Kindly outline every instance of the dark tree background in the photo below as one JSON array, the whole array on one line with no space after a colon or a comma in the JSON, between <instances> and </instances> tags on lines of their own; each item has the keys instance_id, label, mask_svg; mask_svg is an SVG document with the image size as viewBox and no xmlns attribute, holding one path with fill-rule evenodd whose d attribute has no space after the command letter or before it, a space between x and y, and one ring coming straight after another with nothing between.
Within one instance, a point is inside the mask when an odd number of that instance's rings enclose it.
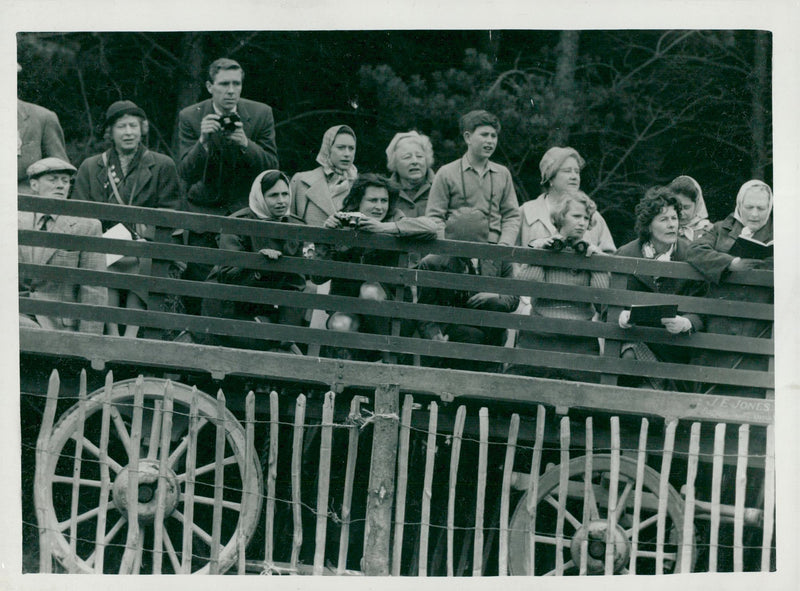
<instances>
[{"instance_id":1,"label":"dark tree background","mask_svg":"<svg viewBox=\"0 0 800 591\"><path fill-rule=\"evenodd\" d=\"M208 63L221 55L239 60L246 72L243 96L270 104L274 109L281 166L288 173L312 168L323 131L333 124L348 123L359 137L356 163L361 170L384 171L386 146L395 132L415 128L432 137L438 166L459 156L464 147L458 133L458 116L471 108L486 108L498 114L504 127L495 159L512 169L521 201L536 197L540 192L538 161L551 145L573 145L587 160L581 186L597 201L619 245L632 237L632 209L647 187L687 173L700 181L713 220L730 213L738 186L752 177L772 182L771 33L759 31L430 31L18 33L19 97L55 110L61 119L73 164L104 148L99 127L108 104L126 97L143 107L151 120L150 147L176 157L176 119L179 109L208 96L203 84Z\"/></svg>"}]
</instances>

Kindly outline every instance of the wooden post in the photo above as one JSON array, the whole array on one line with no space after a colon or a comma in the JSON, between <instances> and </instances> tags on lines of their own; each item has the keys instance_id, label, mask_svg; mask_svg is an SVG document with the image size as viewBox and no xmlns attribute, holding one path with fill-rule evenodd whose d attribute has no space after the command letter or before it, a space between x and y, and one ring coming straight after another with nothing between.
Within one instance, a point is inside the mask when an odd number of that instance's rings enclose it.
<instances>
[{"instance_id":1,"label":"wooden post","mask_svg":"<svg viewBox=\"0 0 800 591\"><path fill-rule=\"evenodd\" d=\"M541 460L545 427L545 407L542 405L538 405L537 414L535 439L530 472L529 486L525 497L530 526L528 533L529 539L529 550L527 575L535 575L535 547L536 541L535 537Z\"/></svg>"},{"instance_id":2,"label":"wooden post","mask_svg":"<svg viewBox=\"0 0 800 591\"><path fill-rule=\"evenodd\" d=\"M265 516L265 564L269 567L273 561L275 494L277 471L279 436L279 404L277 391L270 391L269 447L267 465L267 482Z\"/></svg>"},{"instance_id":3,"label":"wooden post","mask_svg":"<svg viewBox=\"0 0 800 591\"><path fill-rule=\"evenodd\" d=\"M373 438L365 529L363 561L363 570L366 575L389 575L389 566L390 539L392 520L392 511L397 453L399 422L397 414L399 405L399 389L397 385L381 385L375 391Z\"/></svg>"},{"instance_id":4,"label":"wooden post","mask_svg":"<svg viewBox=\"0 0 800 591\"><path fill-rule=\"evenodd\" d=\"M563 545L565 541L564 534L564 522L566 518L566 505L568 494L569 475L570 421L568 415L561 418L560 427L560 454L559 477L558 500L555 537L556 539L555 574L558 576L562 575L565 568L563 557Z\"/></svg>"},{"instance_id":5,"label":"wooden post","mask_svg":"<svg viewBox=\"0 0 800 591\"><path fill-rule=\"evenodd\" d=\"M251 467L253 462L254 448L255 410L255 393L251 390L248 394L245 401L246 413L246 421L245 425L246 433L245 458L245 472L242 476L245 481L249 481L255 478L255 474L251 473ZM242 575L245 574L246 564L246 542L244 532L244 524L240 522L237 533L238 574ZM242 507L241 514L245 513L246 509L252 503L260 503L260 499L251 499L246 487L243 487L242 498Z\"/></svg>"},{"instance_id":6,"label":"wooden post","mask_svg":"<svg viewBox=\"0 0 800 591\"><path fill-rule=\"evenodd\" d=\"M711 499L710 529L709 552L709 572L716 572L718 552L720 519L721 492L725 442L726 427L726 423L718 423L715 428L715 433L712 470Z\"/></svg>"},{"instance_id":7,"label":"wooden post","mask_svg":"<svg viewBox=\"0 0 800 591\"><path fill-rule=\"evenodd\" d=\"M77 542L78 506L80 491L80 485L83 447L87 397L87 379L85 370L81 370L80 376L79 391L78 422L75 439L75 456L73 460L73 470L70 521L70 550L73 555L77 555Z\"/></svg>"},{"instance_id":8,"label":"wooden post","mask_svg":"<svg viewBox=\"0 0 800 591\"><path fill-rule=\"evenodd\" d=\"M395 515L395 524L392 565L392 576L400 576L401 572L402 550L403 541L406 497L408 478L408 463L411 419L413 408L413 399L412 395L405 395L403 404L397 477L397 489Z\"/></svg>"},{"instance_id":9,"label":"wooden post","mask_svg":"<svg viewBox=\"0 0 800 591\"><path fill-rule=\"evenodd\" d=\"M111 485L108 463L108 447L110 427L111 409L110 399L113 386L113 377L112 372L108 372L106 378L104 387L101 426L99 464L101 480L98 518L96 531L94 573L103 574L105 547L104 537L105 538L110 489Z\"/></svg>"},{"instance_id":10,"label":"wooden post","mask_svg":"<svg viewBox=\"0 0 800 591\"><path fill-rule=\"evenodd\" d=\"M317 515L315 549L313 568L313 575L322 575L324 570L325 548L327 536L328 501L329 494L332 445L332 427L334 412L335 393L330 390L325 396L323 411L319 467L317 505Z\"/></svg>"},{"instance_id":11,"label":"wooden post","mask_svg":"<svg viewBox=\"0 0 800 591\"><path fill-rule=\"evenodd\" d=\"M479 434L480 440L479 447L478 476L476 496L476 507L473 562L473 576L481 576L483 569L482 559L483 549L484 505L487 476L489 421L488 408L482 407L479 411Z\"/></svg>"},{"instance_id":12,"label":"wooden post","mask_svg":"<svg viewBox=\"0 0 800 591\"><path fill-rule=\"evenodd\" d=\"M743 572L743 534L744 518L745 498L747 479L747 474L749 439L749 425L744 424L739 426L739 434L735 487L733 559L734 559L734 572Z\"/></svg>"},{"instance_id":13,"label":"wooden post","mask_svg":"<svg viewBox=\"0 0 800 591\"><path fill-rule=\"evenodd\" d=\"M454 425L452 440L448 490L447 531L447 576L454 577L454 545L455 501L457 482L458 465L459 463L463 430L466 416L466 407L462 405L458 408Z\"/></svg>"},{"instance_id":14,"label":"wooden post","mask_svg":"<svg viewBox=\"0 0 800 591\"><path fill-rule=\"evenodd\" d=\"M666 519L667 515L669 480L673 453L674 449L675 432L678 423L677 419L668 419L665 434L660 477L659 487L657 521L656 542L656 575L663 574L664 558L664 547L666 531Z\"/></svg>"},{"instance_id":15,"label":"wooden post","mask_svg":"<svg viewBox=\"0 0 800 591\"><path fill-rule=\"evenodd\" d=\"M46 403L36 447L36 486L45 486L44 477L44 469L56 411L60 387L60 380L58 372L54 369L51 373L48 385ZM46 526L46 515L45 508L37 505L36 509L39 531L39 550L40 556L39 573L52 573L52 551L51 536Z\"/></svg>"},{"instance_id":16,"label":"wooden post","mask_svg":"<svg viewBox=\"0 0 800 591\"><path fill-rule=\"evenodd\" d=\"M199 396L196 386L192 386L189 416L189 425L187 437L187 447L185 465L186 481L184 495L183 512L184 510L183 529L181 574L190 574L192 567L193 539L192 525L194 521L194 497L196 461L199 426Z\"/></svg>"},{"instance_id":17,"label":"wooden post","mask_svg":"<svg viewBox=\"0 0 800 591\"><path fill-rule=\"evenodd\" d=\"M597 511L592 480L593 466L593 420L591 416L586 418L585 425L585 447L584 470L583 506L582 517L582 524L587 525L591 519L599 518L599 515L594 515ZM588 539L583 541L580 553L579 575L586 575L588 571Z\"/></svg>"},{"instance_id":18,"label":"wooden post","mask_svg":"<svg viewBox=\"0 0 800 591\"><path fill-rule=\"evenodd\" d=\"M345 480L342 501L341 517L342 523L340 538L338 562L336 574L341 575L345 573L350 539L349 535L351 519L351 508L358 451L360 428L355 421L356 417L361 418L360 404L368 402L368 398L360 396L354 396L351 403L348 425L349 430L347 460L345 472Z\"/></svg>"},{"instance_id":19,"label":"wooden post","mask_svg":"<svg viewBox=\"0 0 800 591\"><path fill-rule=\"evenodd\" d=\"M620 440L619 417L613 415L610 420L611 432L611 455L610 476L607 509L606 549L605 553L604 574L609 575L614 574L615 537L617 521L618 488L620 471Z\"/></svg>"},{"instance_id":20,"label":"wooden post","mask_svg":"<svg viewBox=\"0 0 800 591\"><path fill-rule=\"evenodd\" d=\"M224 465L226 433L225 418L225 397L223 392L220 388L217 395L216 414L214 422L216 428L215 449L214 492L214 498L212 518L212 539L210 551L209 574L219 574L219 560L221 539L223 491L224 483Z\"/></svg>"},{"instance_id":21,"label":"wooden post","mask_svg":"<svg viewBox=\"0 0 800 591\"><path fill-rule=\"evenodd\" d=\"M603 356L617 359L620 357L621 347L621 341L606 339L604 346ZM615 289L626 290L628 278L626 274L612 273L609 284L609 289ZM616 324L622 308L617 306L609 306L607 313L607 322ZM617 385L618 376L615 374L601 374L601 384Z\"/></svg>"},{"instance_id":22,"label":"wooden post","mask_svg":"<svg viewBox=\"0 0 800 591\"><path fill-rule=\"evenodd\" d=\"M775 490L775 456L774 425L768 425L766 434L767 442L766 450L764 484L764 502L762 546L761 567L761 572L769 572L771 563L771 549L774 524Z\"/></svg>"},{"instance_id":23,"label":"wooden post","mask_svg":"<svg viewBox=\"0 0 800 591\"><path fill-rule=\"evenodd\" d=\"M498 561L498 576L507 576L508 552L510 497L510 488L519 429L520 417L515 413L511 418L507 443L503 475L501 495L500 522L499 550Z\"/></svg>"},{"instance_id":24,"label":"wooden post","mask_svg":"<svg viewBox=\"0 0 800 591\"><path fill-rule=\"evenodd\" d=\"M430 521L430 508L432 496L432 486L436 449L436 435L438 423L438 406L435 401L430 403L429 410L429 421L425 468L421 509L421 519L419 551L419 567L418 576L427 576L428 554L428 545Z\"/></svg>"},{"instance_id":25,"label":"wooden post","mask_svg":"<svg viewBox=\"0 0 800 591\"><path fill-rule=\"evenodd\" d=\"M293 570L297 567L303 539L301 499L301 481L302 459L306 399L304 395L300 394L296 401L292 451L291 471L292 493L293 523L294 524L290 565Z\"/></svg>"},{"instance_id":26,"label":"wooden post","mask_svg":"<svg viewBox=\"0 0 800 591\"><path fill-rule=\"evenodd\" d=\"M691 572L693 547L694 547L694 526L693 528L695 509L695 482L698 468L701 424L697 422L693 422L691 429L689 451L689 457L687 469L686 491L684 515L684 524L682 536L681 561L681 572L686 573Z\"/></svg>"},{"instance_id":27,"label":"wooden post","mask_svg":"<svg viewBox=\"0 0 800 591\"><path fill-rule=\"evenodd\" d=\"M629 571L631 575L636 575L636 562L638 554L639 530L639 526L641 517L642 495L644 472L647 450L647 442L649 423L646 418L642 418L640 432L639 445L637 458L636 479L634 491L634 504L632 522L632 530L631 547L629 565Z\"/></svg>"}]
</instances>

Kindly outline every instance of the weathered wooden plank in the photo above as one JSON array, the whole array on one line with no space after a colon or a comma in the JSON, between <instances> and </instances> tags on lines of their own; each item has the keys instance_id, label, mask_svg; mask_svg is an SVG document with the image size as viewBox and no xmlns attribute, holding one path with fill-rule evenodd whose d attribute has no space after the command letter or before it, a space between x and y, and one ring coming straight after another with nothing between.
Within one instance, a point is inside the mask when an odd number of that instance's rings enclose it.
<instances>
[{"instance_id":1,"label":"weathered wooden plank","mask_svg":"<svg viewBox=\"0 0 800 591\"><path fill-rule=\"evenodd\" d=\"M188 431L186 437L187 443L185 465L185 473L186 477L184 491L182 546L182 553L181 574L190 574L192 571L193 535L192 525L194 520L194 496L198 432L200 428L199 415L199 393L194 385L191 392Z\"/></svg>"},{"instance_id":2,"label":"weathered wooden plank","mask_svg":"<svg viewBox=\"0 0 800 591\"><path fill-rule=\"evenodd\" d=\"M75 442L75 452L73 460L70 520L70 531L69 535L70 551L73 555L77 555L77 526L78 506L80 494L80 485L85 424L86 415L87 397L86 370L81 370L79 381L78 412L78 419L74 438Z\"/></svg>"},{"instance_id":3,"label":"weathered wooden plank","mask_svg":"<svg viewBox=\"0 0 800 591\"><path fill-rule=\"evenodd\" d=\"M153 523L154 533L153 537L152 574L161 574L163 559L163 552L169 538L165 536L164 522L165 514L166 479L169 460L174 400L173 388L171 383L168 379L164 384L163 401L163 407L158 415L158 430L156 426L156 412L153 416L153 424L150 432L157 431L160 435L160 440L156 446L156 453L160 454L159 463L159 472L156 493L156 511ZM153 451L148 450L148 457Z\"/></svg>"},{"instance_id":4,"label":"weathered wooden plank","mask_svg":"<svg viewBox=\"0 0 800 591\"><path fill-rule=\"evenodd\" d=\"M215 442L214 496L212 520L212 540L210 552L209 569L209 574L220 574L219 567L219 557L221 538L221 530L223 507L224 477L224 467L223 462L225 455L226 429L225 420L225 397L221 388L217 394L214 422L216 435Z\"/></svg>"},{"instance_id":5,"label":"weathered wooden plank","mask_svg":"<svg viewBox=\"0 0 800 591\"><path fill-rule=\"evenodd\" d=\"M510 488L513 471L517 440L519 431L520 416L515 412L511 417L507 440L501 492L500 519L499 528L500 532L498 544L499 548L498 561L498 576L506 576L508 572L508 554L510 498Z\"/></svg>"},{"instance_id":6,"label":"weathered wooden plank","mask_svg":"<svg viewBox=\"0 0 800 591\"><path fill-rule=\"evenodd\" d=\"M252 482L256 477L252 469L254 458L255 398L255 394L251 389L246 397L245 404L246 409L245 418L245 439L244 462L245 468L243 476L243 482ZM238 574L245 574L246 566L246 558L245 554L246 548L245 524L240 522L237 528L237 541ZM247 508L253 503L260 503L261 499L253 499L247 486L243 485L240 516L246 513Z\"/></svg>"},{"instance_id":7,"label":"weathered wooden plank","mask_svg":"<svg viewBox=\"0 0 800 591\"><path fill-rule=\"evenodd\" d=\"M694 547L694 533L695 497L695 480L697 475L699 456L700 434L701 424L698 422L692 423L689 448L689 456L687 468L686 491L684 511L684 520L682 536L682 546L679 550L681 554L681 572L687 573L691 572L692 558Z\"/></svg>"},{"instance_id":8,"label":"weathered wooden plank","mask_svg":"<svg viewBox=\"0 0 800 591\"><path fill-rule=\"evenodd\" d=\"M649 423L646 418L642 418L641 424L638 450L637 457L636 478L634 490L634 502L632 522L631 548L629 564L629 570L630 574L636 574L636 565L638 553L639 528L641 520L641 513L643 494L644 471L647 452L647 438Z\"/></svg>"},{"instance_id":9,"label":"weathered wooden plank","mask_svg":"<svg viewBox=\"0 0 800 591\"><path fill-rule=\"evenodd\" d=\"M364 571L366 575L376 575L380 576L389 574L389 551L391 536L392 507L395 493L395 478L399 424L398 409L398 386L394 384L386 384L378 387L375 393L373 432L373 440L364 539Z\"/></svg>"},{"instance_id":10,"label":"weathered wooden plank","mask_svg":"<svg viewBox=\"0 0 800 591\"><path fill-rule=\"evenodd\" d=\"M349 535L351 520L351 508L359 442L360 428L356 422L361 417L360 404L369 402L368 398L360 396L354 396L351 402L349 417L349 426L347 461L345 471L345 478L342 502L342 525L340 535L338 563L336 574L345 574L346 569L347 555L349 547Z\"/></svg>"},{"instance_id":11,"label":"weathered wooden plank","mask_svg":"<svg viewBox=\"0 0 800 591\"><path fill-rule=\"evenodd\" d=\"M718 423L715 427L714 447L712 469L711 500L710 530L709 551L709 572L716 572L719 540L720 512L722 477L722 473L724 456L726 425L723 423Z\"/></svg>"},{"instance_id":12,"label":"weathered wooden plank","mask_svg":"<svg viewBox=\"0 0 800 591\"><path fill-rule=\"evenodd\" d=\"M743 535L745 500L745 496L747 484L747 471L750 425L744 424L739 426L739 439L737 455L737 462L735 488L735 500L733 552L734 566L734 572L742 572L743 568Z\"/></svg>"},{"instance_id":13,"label":"weathered wooden plank","mask_svg":"<svg viewBox=\"0 0 800 591\"><path fill-rule=\"evenodd\" d=\"M42 488L51 485L45 481L45 468L47 464L49 452L49 444L52 432L60 387L60 379L58 371L54 369L51 373L48 383L46 401L36 445L36 463L35 467L37 488ZM41 503L37 503L36 509L39 534L39 573L52 573L52 543L50 531L46 516L46 509Z\"/></svg>"},{"instance_id":14,"label":"weathered wooden plank","mask_svg":"<svg viewBox=\"0 0 800 591\"><path fill-rule=\"evenodd\" d=\"M452 438L448 491L447 528L447 576L454 577L454 539L455 505L456 488L458 480L458 467L459 463L463 430L466 416L466 407L462 405L458 407Z\"/></svg>"},{"instance_id":15,"label":"weathered wooden plank","mask_svg":"<svg viewBox=\"0 0 800 591\"><path fill-rule=\"evenodd\" d=\"M659 496L658 500L659 504L657 515L656 548L656 574L663 574L664 560L664 546L666 530L666 519L669 499L668 494L670 484L669 481L674 444L675 432L678 421L673 419L667 422L664 438L664 442L659 487Z\"/></svg>"},{"instance_id":16,"label":"weathered wooden plank","mask_svg":"<svg viewBox=\"0 0 800 591\"><path fill-rule=\"evenodd\" d=\"M488 408L482 407L479 411L479 422L480 428L477 484L473 560L473 568L472 575L478 577L483 574L483 566L482 559L483 549L484 505L486 489L488 452L489 422Z\"/></svg>"},{"instance_id":17,"label":"weathered wooden plank","mask_svg":"<svg viewBox=\"0 0 800 591\"><path fill-rule=\"evenodd\" d=\"M570 457L569 453L570 441L570 424L569 417L563 416L560 422L560 437L559 437L560 449L558 502L556 524L555 539L555 576L563 575L565 565L563 553L564 543L564 522L566 518L566 502L568 497L569 483L569 465Z\"/></svg>"},{"instance_id":18,"label":"weathered wooden plank","mask_svg":"<svg viewBox=\"0 0 800 591\"><path fill-rule=\"evenodd\" d=\"M528 532L529 542L528 568L526 572L532 575L535 571L535 536L540 475L541 458L545 427L545 409L543 405L538 405L537 409L536 428L536 433L532 455L529 485L526 495L526 509L529 516L530 527Z\"/></svg>"},{"instance_id":19,"label":"weathered wooden plank","mask_svg":"<svg viewBox=\"0 0 800 591\"><path fill-rule=\"evenodd\" d=\"M774 374L760 371L692 366L676 363L654 362L537 350L534 356L530 350L462 343L453 343L413 338L322 330L274 324L206 317L199 317L155 311L142 311L20 298L20 312L110 321L169 329L189 330L193 332L242 336L272 340L315 343L340 347L370 350L389 350L401 353L417 353L429 356L481 360L525 365L533 363L538 366L568 369L578 368L587 371L698 381L735 385L744 388L774 388Z\"/></svg>"},{"instance_id":20,"label":"weathered wooden plank","mask_svg":"<svg viewBox=\"0 0 800 591\"><path fill-rule=\"evenodd\" d=\"M401 567L405 512L405 508L408 479L408 463L411 417L413 408L413 396L407 394L404 399L400 431L400 443L398 455L397 486L394 526L394 533L392 567L391 575L398 577L401 573Z\"/></svg>"},{"instance_id":21,"label":"weathered wooden plank","mask_svg":"<svg viewBox=\"0 0 800 591\"><path fill-rule=\"evenodd\" d=\"M101 429L99 446L100 454L98 458L101 484L99 493L98 514L95 542L94 572L101 575L104 567L105 541L110 489L111 485L108 462L108 448L110 431L111 409L111 394L113 386L113 373L109 371L106 376L102 397L103 397L101 416Z\"/></svg>"},{"instance_id":22,"label":"weathered wooden plank","mask_svg":"<svg viewBox=\"0 0 800 591\"><path fill-rule=\"evenodd\" d=\"M325 548L327 536L328 502L330 482L332 443L332 430L335 394L332 390L326 393L323 407L322 428L320 440L320 455L318 471L317 517L314 562L314 575L321 575L324 568L325 558Z\"/></svg>"},{"instance_id":23,"label":"weathered wooden plank","mask_svg":"<svg viewBox=\"0 0 800 591\"><path fill-rule=\"evenodd\" d=\"M667 397L660 391L514 376L433 368L352 362L180 343L108 337L87 334L19 329L21 351L90 359L119 360L157 367L182 368L186 371L194 371L278 378L323 384L339 383L370 388L382 383L402 383L406 391L438 395L443 390L463 398L544 404L605 411L617 414L674 417L684 420L708 420L765 426L774 422L774 401L746 399L728 396L695 394L672 392Z\"/></svg>"},{"instance_id":24,"label":"weathered wooden plank","mask_svg":"<svg viewBox=\"0 0 800 591\"><path fill-rule=\"evenodd\" d=\"M291 474L292 489L293 529L292 547L290 563L292 569L297 567L303 539L301 493L301 480L303 439L306 403L306 397L301 393L297 398L295 412L292 451Z\"/></svg>"},{"instance_id":25,"label":"weathered wooden plank","mask_svg":"<svg viewBox=\"0 0 800 591\"><path fill-rule=\"evenodd\" d=\"M432 486L436 449L436 441L438 418L438 405L434 400L429 407L429 415L428 436L426 446L426 457L421 506L420 544L419 551L419 576L427 576L428 554L428 541L430 522L430 508L432 496Z\"/></svg>"},{"instance_id":26,"label":"weathered wooden plank","mask_svg":"<svg viewBox=\"0 0 800 591\"><path fill-rule=\"evenodd\" d=\"M617 522L617 515L618 489L620 473L620 436L619 417L614 416L610 418L611 436L611 451L607 515L606 544L605 555L604 574L609 575L614 574L615 537Z\"/></svg>"},{"instance_id":27,"label":"weathered wooden plank","mask_svg":"<svg viewBox=\"0 0 800 591\"><path fill-rule=\"evenodd\" d=\"M592 417L587 417L585 423L585 445L584 468L583 499L583 506L581 524L588 524L590 520L599 518L599 513L596 502L592 480L593 468L593 456L594 452L593 443L594 439L593 432L593 421ZM588 570L588 539L582 545L579 567L579 575L586 575Z\"/></svg>"},{"instance_id":28,"label":"weathered wooden plank","mask_svg":"<svg viewBox=\"0 0 800 591\"><path fill-rule=\"evenodd\" d=\"M133 412L130 435L131 446L127 471L128 478L126 491L127 513L127 528L126 549L120 564L119 574L137 574L140 561L140 550L143 544L138 518L138 491L140 455L142 432L144 392L143 385L143 378L140 374L135 381L134 389Z\"/></svg>"},{"instance_id":29,"label":"weathered wooden plank","mask_svg":"<svg viewBox=\"0 0 800 591\"><path fill-rule=\"evenodd\" d=\"M485 326L606 338L613 340L640 340L653 343L676 344L675 338L662 329L641 327L622 329L617 326L614 313L619 307L610 308L609 322L591 322L551 319L533 315L510 315L506 313L387 300L381 302L341 296L242 286L157 277L106 272L28 263L19 265L20 272L41 278L139 291L164 292L178 295L235 301L255 302L315 309L327 309L386 317ZM715 334L702 332L682 336L677 345L767 355L774 354L774 343L769 339ZM749 314L749 303L741 303L739 308L726 310L732 317ZM683 310L704 313L709 309L694 310L691 302L685 302L678 297ZM718 305L714 304L713 311L720 312ZM616 275L626 282L626 275ZM160 309L151 305L149 309ZM704 306L711 306L704 300Z\"/></svg>"},{"instance_id":30,"label":"weathered wooden plank","mask_svg":"<svg viewBox=\"0 0 800 591\"><path fill-rule=\"evenodd\" d=\"M767 445L766 452L764 482L764 507L762 531L762 544L761 567L761 572L769 572L770 570L772 551L772 540L774 529L775 491L775 448L774 427L770 425L766 430Z\"/></svg>"},{"instance_id":31,"label":"weathered wooden plank","mask_svg":"<svg viewBox=\"0 0 800 591\"><path fill-rule=\"evenodd\" d=\"M53 199L18 195L18 208L23 211L37 211L119 221L135 222L174 228L183 228L197 232L227 233L300 239L311 242L326 243L345 239L353 245L405 251L419 246L404 240L381 235L357 234L344 230L333 230L308 226L292 228L284 224L183 212L100 203ZM698 273L686 263L664 263L639 259L600 257L585 258L561 253L557 255L542 250L457 241L436 240L424 243L425 252L493 259L505 259L523 263L606 270L655 276L703 279ZM758 272L732 274L732 279L753 284L764 284L772 273Z\"/></svg>"},{"instance_id":32,"label":"weathered wooden plank","mask_svg":"<svg viewBox=\"0 0 800 591\"><path fill-rule=\"evenodd\" d=\"M269 565L273 562L275 504L275 492L277 473L279 446L279 403L277 391L272 390L269 396L270 411L269 416L269 448L267 460L266 500L265 511L265 563Z\"/></svg>"}]
</instances>

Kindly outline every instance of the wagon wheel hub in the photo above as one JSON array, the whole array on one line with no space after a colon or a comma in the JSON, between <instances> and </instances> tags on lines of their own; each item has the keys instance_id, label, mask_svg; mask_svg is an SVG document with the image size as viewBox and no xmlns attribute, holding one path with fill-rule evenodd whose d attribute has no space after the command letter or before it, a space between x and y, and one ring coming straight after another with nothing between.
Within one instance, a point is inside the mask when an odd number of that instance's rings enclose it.
<instances>
[{"instance_id":1,"label":"wagon wheel hub","mask_svg":"<svg viewBox=\"0 0 800 591\"><path fill-rule=\"evenodd\" d=\"M571 557L574 563L579 566L582 562L583 543L586 542L586 555L587 573L592 574L602 574L605 569L605 559L607 544L606 540L608 527L607 520L595 520L579 528L572 539L570 547ZM627 566L630 555L630 544L624 530L617 524L612 532L611 541L613 548L614 573L619 573Z\"/></svg>"},{"instance_id":2,"label":"wagon wheel hub","mask_svg":"<svg viewBox=\"0 0 800 591\"><path fill-rule=\"evenodd\" d=\"M153 521L157 512L159 469L159 462L142 458L139 462L139 477L137 494L138 512L138 519L140 523L149 523ZM129 481L129 468L125 467L118 475L113 484L112 491L112 500L116 508L125 516L128 512L127 490ZM164 499L164 517L169 516L174 510L178 503L180 491L176 475L171 469L167 468L164 481L165 490Z\"/></svg>"}]
</instances>

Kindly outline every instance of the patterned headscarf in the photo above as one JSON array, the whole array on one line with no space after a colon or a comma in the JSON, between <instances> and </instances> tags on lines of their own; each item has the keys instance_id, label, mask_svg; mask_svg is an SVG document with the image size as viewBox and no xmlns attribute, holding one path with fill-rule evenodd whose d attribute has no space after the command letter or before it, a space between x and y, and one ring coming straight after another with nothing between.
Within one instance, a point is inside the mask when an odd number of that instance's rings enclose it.
<instances>
[{"instance_id":1,"label":"patterned headscarf","mask_svg":"<svg viewBox=\"0 0 800 591\"><path fill-rule=\"evenodd\" d=\"M554 177L564 162L568 157L572 157L576 159L578 165L581 169L585 166L585 161L575 149L571 147L553 147L546 151L540 162L539 166L541 173L541 184L545 184Z\"/></svg>"},{"instance_id":2,"label":"patterned headscarf","mask_svg":"<svg viewBox=\"0 0 800 591\"><path fill-rule=\"evenodd\" d=\"M355 134L349 126L345 125L338 125L328 129L324 134L320 150L315 160L323 167L326 176L334 174L342 177L352 183L357 176L357 170L355 165L351 165L347 170L343 171L334 168L330 159L330 151L336 137L339 133L346 133L350 135L355 139Z\"/></svg>"},{"instance_id":3,"label":"patterned headscarf","mask_svg":"<svg viewBox=\"0 0 800 591\"><path fill-rule=\"evenodd\" d=\"M773 194L771 188L765 182L758 180L750 180L742 185L737 195L734 216L744 227L741 236L748 237L762 228L769 222L773 206ZM741 212L741 208L745 194L752 188L763 188L766 192L768 196L768 213L763 223L755 230L751 230L744 221Z\"/></svg>"},{"instance_id":4,"label":"patterned headscarf","mask_svg":"<svg viewBox=\"0 0 800 591\"><path fill-rule=\"evenodd\" d=\"M275 170L267 170L260 173L255 179L251 187L249 195L249 208L255 213L257 217L266 221L271 221L276 219L270 212L264 198L264 194L261 188L261 180L266 174L277 171L280 175L280 180L284 181L290 189L290 207L292 198L290 181L287 175L282 172Z\"/></svg>"}]
</instances>

